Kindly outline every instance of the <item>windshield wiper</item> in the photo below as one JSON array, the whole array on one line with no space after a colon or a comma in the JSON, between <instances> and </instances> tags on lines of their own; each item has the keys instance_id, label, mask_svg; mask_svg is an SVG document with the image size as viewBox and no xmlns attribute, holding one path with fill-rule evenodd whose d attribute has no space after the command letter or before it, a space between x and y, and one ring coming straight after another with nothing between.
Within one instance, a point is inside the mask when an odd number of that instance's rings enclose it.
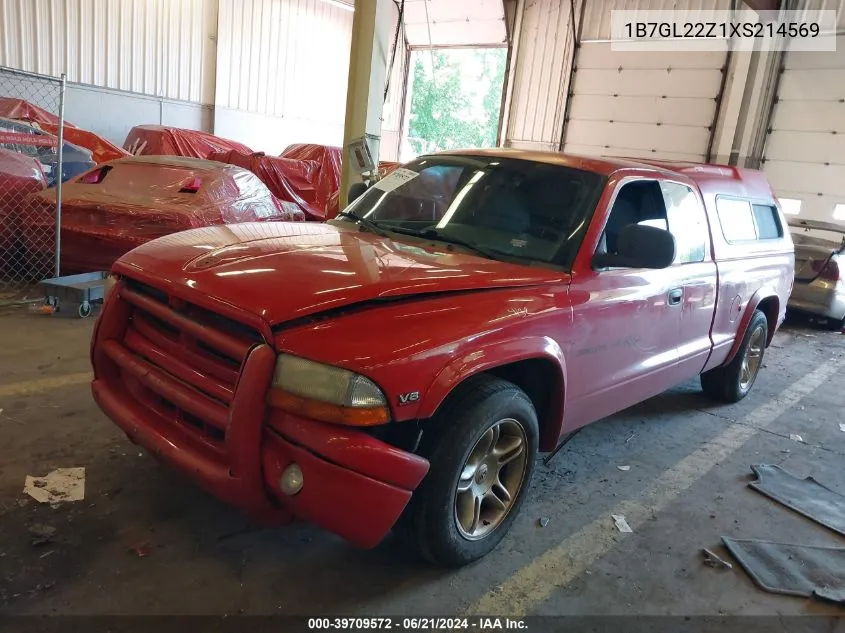
<instances>
[{"instance_id":1,"label":"windshield wiper","mask_svg":"<svg viewBox=\"0 0 845 633\"><path fill-rule=\"evenodd\" d=\"M374 222L364 217L358 215L353 212L346 211L342 211L337 215L348 218L358 223L364 227L382 237L389 237L388 233Z\"/></svg>"},{"instance_id":2,"label":"windshield wiper","mask_svg":"<svg viewBox=\"0 0 845 633\"><path fill-rule=\"evenodd\" d=\"M502 256L508 257L508 254L490 250L476 244L453 236L445 235L437 229L430 228L419 231L402 227L391 227L389 230L419 237L432 239L461 246L473 251L489 259L497 260Z\"/></svg>"}]
</instances>

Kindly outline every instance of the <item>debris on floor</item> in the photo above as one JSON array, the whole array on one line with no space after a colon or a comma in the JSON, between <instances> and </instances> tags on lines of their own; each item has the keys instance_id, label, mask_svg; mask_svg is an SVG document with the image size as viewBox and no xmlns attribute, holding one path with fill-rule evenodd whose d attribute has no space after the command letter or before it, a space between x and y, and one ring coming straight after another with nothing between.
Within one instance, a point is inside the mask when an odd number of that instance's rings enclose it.
<instances>
[{"instance_id":1,"label":"debris on floor","mask_svg":"<svg viewBox=\"0 0 845 633\"><path fill-rule=\"evenodd\" d=\"M617 466L617 469L624 472L630 471L630 467L631 468L629 465L626 465L622 466Z\"/></svg>"},{"instance_id":2,"label":"debris on floor","mask_svg":"<svg viewBox=\"0 0 845 633\"><path fill-rule=\"evenodd\" d=\"M845 602L845 548L809 546L754 540L743 540L721 537L724 545L754 581L764 590L774 593L806 597L816 597L833 602Z\"/></svg>"},{"instance_id":3,"label":"debris on floor","mask_svg":"<svg viewBox=\"0 0 845 633\"><path fill-rule=\"evenodd\" d=\"M27 475L23 492L41 503L59 504L57 503L80 501L84 499L85 489L85 468L81 467L74 468L58 468L42 478Z\"/></svg>"},{"instance_id":4,"label":"debris on floor","mask_svg":"<svg viewBox=\"0 0 845 633\"><path fill-rule=\"evenodd\" d=\"M790 440L795 441L800 443L804 443L804 441L801 435L795 434L790 434L789 437Z\"/></svg>"},{"instance_id":5,"label":"debris on floor","mask_svg":"<svg viewBox=\"0 0 845 633\"><path fill-rule=\"evenodd\" d=\"M34 524L29 529L29 533L31 537L31 546L38 547L53 542L57 531L55 527L49 525L39 524Z\"/></svg>"},{"instance_id":6,"label":"debris on floor","mask_svg":"<svg viewBox=\"0 0 845 633\"><path fill-rule=\"evenodd\" d=\"M821 484L812 477L801 479L791 474L778 466L770 465L757 465L751 467L758 479L749 483L750 487L802 515L840 534L845 536L845 496Z\"/></svg>"},{"instance_id":7,"label":"debris on floor","mask_svg":"<svg viewBox=\"0 0 845 633\"><path fill-rule=\"evenodd\" d=\"M732 570L732 564L726 561L707 548L703 548L702 553L704 557L704 564L713 567L717 567L729 570Z\"/></svg>"},{"instance_id":8,"label":"debris on floor","mask_svg":"<svg viewBox=\"0 0 845 633\"><path fill-rule=\"evenodd\" d=\"M632 529L628 523L624 515L619 515L611 514L612 517L615 523L616 528L622 533L633 533Z\"/></svg>"},{"instance_id":9,"label":"debris on floor","mask_svg":"<svg viewBox=\"0 0 845 633\"><path fill-rule=\"evenodd\" d=\"M543 527L544 528L548 525L550 521L550 517L541 517L538 519L538 523L539 527Z\"/></svg>"},{"instance_id":10,"label":"debris on floor","mask_svg":"<svg viewBox=\"0 0 845 633\"><path fill-rule=\"evenodd\" d=\"M845 432L845 423L840 423L839 426L839 428L841 432ZM3 411L1 410L0 410L1 413Z\"/></svg>"},{"instance_id":11,"label":"debris on floor","mask_svg":"<svg viewBox=\"0 0 845 633\"><path fill-rule=\"evenodd\" d=\"M129 552L135 555L139 558L143 558L147 556L151 553L152 547L149 542L144 542L133 545L129 548Z\"/></svg>"}]
</instances>

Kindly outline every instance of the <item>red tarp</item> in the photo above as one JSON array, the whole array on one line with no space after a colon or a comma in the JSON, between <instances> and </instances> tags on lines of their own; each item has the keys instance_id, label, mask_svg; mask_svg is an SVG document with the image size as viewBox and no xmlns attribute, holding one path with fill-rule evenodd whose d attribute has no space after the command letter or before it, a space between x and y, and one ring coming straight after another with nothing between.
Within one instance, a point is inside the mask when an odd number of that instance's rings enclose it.
<instances>
[{"instance_id":1,"label":"red tarp","mask_svg":"<svg viewBox=\"0 0 845 633\"><path fill-rule=\"evenodd\" d=\"M94 162L100 164L108 161L130 156L131 154L125 150L111 143L93 132L76 128L65 127L64 132L64 140L77 146L91 151ZM42 123L40 127L44 130L54 135L58 135L58 125Z\"/></svg>"},{"instance_id":2,"label":"red tarp","mask_svg":"<svg viewBox=\"0 0 845 633\"><path fill-rule=\"evenodd\" d=\"M212 152L220 152L233 150L246 154L252 153L251 149L239 143L199 131L154 125L135 126L129 133L122 148L135 155L156 155L179 156L207 159Z\"/></svg>"},{"instance_id":3,"label":"red tarp","mask_svg":"<svg viewBox=\"0 0 845 633\"><path fill-rule=\"evenodd\" d=\"M0 149L0 258L5 263L10 263L10 257L1 255L8 252L14 242L17 210L23 205L28 195L46 189L46 182L40 164L37 160L16 152Z\"/></svg>"},{"instance_id":4,"label":"red tarp","mask_svg":"<svg viewBox=\"0 0 845 633\"><path fill-rule=\"evenodd\" d=\"M312 206L320 211L319 219L329 219L325 213L330 197L339 189L341 176L342 149L335 147L312 144L294 144L285 149L279 157L307 161L316 161L320 166L317 178L313 185L313 199L306 198Z\"/></svg>"},{"instance_id":5,"label":"red tarp","mask_svg":"<svg viewBox=\"0 0 845 633\"><path fill-rule=\"evenodd\" d=\"M38 123L39 125L48 124L58 125L58 117L41 108L21 99L5 97L0 97L0 117L11 119ZM66 121L65 121L65 127L75 127Z\"/></svg>"},{"instance_id":6,"label":"red tarp","mask_svg":"<svg viewBox=\"0 0 845 633\"><path fill-rule=\"evenodd\" d=\"M62 270L66 273L108 270L116 259L130 250L153 239L179 231L206 226L255 221L299 221L305 219L304 214L289 203L278 201L255 175L246 170L209 161L178 157L151 156L126 158L101 165L64 185L62 211ZM43 234L42 228L51 226L55 203L55 190L48 190L30 197L23 231L27 249L41 252L53 246L30 236Z\"/></svg>"},{"instance_id":7,"label":"red tarp","mask_svg":"<svg viewBox=\"0 0 845 633\"><path fill-rule=\"evenodd\" d=\"M315 160L302 160L267 156L263 154L246 154L235 151L211 153L209 159L246 168L256 174L279 199L294 203L304 212L309 220L325 220L325 203L321 207L319 201L318 186L323 180L321 176L321 164Z\"/></svg>"}]
</instances>

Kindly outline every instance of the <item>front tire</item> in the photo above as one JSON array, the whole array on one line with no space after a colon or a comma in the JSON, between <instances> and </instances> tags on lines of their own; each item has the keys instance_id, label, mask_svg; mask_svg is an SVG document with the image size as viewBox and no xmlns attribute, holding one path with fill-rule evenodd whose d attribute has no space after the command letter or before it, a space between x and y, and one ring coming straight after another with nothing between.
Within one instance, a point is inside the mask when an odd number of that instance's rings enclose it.
<instances>
[{"instance_id":1,"label":"front tire","mask_svg":"<svg viewBox=\"0 0 845 633\"><path fill-rule=\"evenodd\" d=\"M523 502L533 474L539 435L537 416L532 403L522 390L512 383L486 375L469 378L452 393L429 424L433 426L424 433L420 451L431 463L430 471L413 495L395 530L396 534L428 561L442 566L461 566L481 558L495 548L509 530Z\"/></svg>"},{"instance_id":2,"label":"front tire","mask_svg":"<svg viewBox=\"0 0 845 633\"><path fill-rule=\"evenodd\" d=\"M704 393L711 398L730 403L736 403L743 399L750 391L757 377L762 366L768 334L768 323L765 315L762 311L756 310L745 332L742 343L735 357L729 364L709 370L701 375L701 383Z\"/></svg>"}]
</instances>

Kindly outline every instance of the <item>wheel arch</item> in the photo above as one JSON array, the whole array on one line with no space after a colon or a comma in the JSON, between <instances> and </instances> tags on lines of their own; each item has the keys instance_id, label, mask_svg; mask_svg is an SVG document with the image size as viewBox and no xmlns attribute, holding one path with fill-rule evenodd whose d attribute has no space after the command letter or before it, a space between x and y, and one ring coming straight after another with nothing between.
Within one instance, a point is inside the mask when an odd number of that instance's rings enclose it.
<instances>
[{"instance_id":1,"label":"wheel arch","mask_svg":"<svg viewBox=\"0 0 845 633\"><path fill-rule=\"evenodd\" d=\"M419 412L420 419L433 416L450 394L469 378L485 373L510 381L524 391L533 404L537 414L540 432L540 451L549 451L555 447L560 436L563 420L566 378L566 363L559 345L548 337L533 337L489 345L461 356L453 360L440 371L425 394Z\"/></svg>"},{"instance_id":2,"label":"wheel arch","mask_svg":"<svg viewBox=\"0 0 845 633\"><path fill-rule=\"evenodd\" d=\"M729 364L735 357L741 347L747 329L755 312L760 309L766 317L768 330L766 344L766 348L770 345L778 328L781 310L780 299L777 293L772 289L760 289L749 301L738 326L736 336L730 351L723 365Z\"/></svg>"}]
</instances>

